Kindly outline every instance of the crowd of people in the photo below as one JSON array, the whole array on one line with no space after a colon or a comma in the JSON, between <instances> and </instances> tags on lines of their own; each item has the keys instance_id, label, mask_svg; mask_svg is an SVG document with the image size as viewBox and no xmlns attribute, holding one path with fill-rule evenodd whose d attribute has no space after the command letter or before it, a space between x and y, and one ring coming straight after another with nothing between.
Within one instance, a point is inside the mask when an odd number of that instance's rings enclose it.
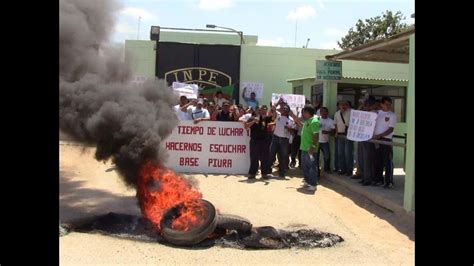
<instances>
[{"instance_id":1,"label":"crowd of people","mask_svg":"<svg viewBox=\"0 0 474 266\"><path fill-rule=\"evenodd\" d=\"M212 102L201 95L196 99L188 100L186 96L181 96L179 105L175 105L175 111L179 120L191 120L195 123L202 121L239 121L243 123L246 129L250 129L250 166L248 173L248 179L255 179L259 168L262 179L272 178L272 167L278 168L278 176L283 179L290 168L298 168L302 170L304 178L302 186L310 191L315 191L321 171L347 176L353 179L360 179L360 183L365 186L370 185L378 186L383 184L385 189L393 187L393 153L392 146L367 141L359 142L357 146L357 161L354 160L354 142L346 138L351 119L351 103L347 101L339 101L333 119L329 118L328 108L310 105L307 100L305 107L295 113L291 111L289 106L282 98L274 105L260 105L253 92L249 98L245 97L245 89L241 95L248 106L236 105L225 99L220 91L215 92ZM397 119L395 114L391 110L392 100L386 96L377 101L373 96L369 96L365 101L360 104L359 110L374 112L377 116L373 138L387 142L392 141L393 133ZM331 157L329 145L329 138L334 136L336 155L334 161L335 168L332 172L330 167ZM321 168L319 163L321 157L323 162ZM355 165L357 173L353 174Z\"/></svg>"}]
</instances>

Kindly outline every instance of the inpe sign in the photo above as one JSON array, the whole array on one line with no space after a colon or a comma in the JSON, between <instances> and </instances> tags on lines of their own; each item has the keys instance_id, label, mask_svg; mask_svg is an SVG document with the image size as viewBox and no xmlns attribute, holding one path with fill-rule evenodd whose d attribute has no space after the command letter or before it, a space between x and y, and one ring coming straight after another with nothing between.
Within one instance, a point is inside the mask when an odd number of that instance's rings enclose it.
<instances>
[{"instance_id":1,"label":"inpe sign","mask_svg":"<svg viewBox=\"0 0 474 266\"><path fill-rule=\"evenodd\" d=\"M238 101L239 97L240 63L240 46L228 45L194 44L171 42L158 42L156 60L156 76L166 80L170 86L173 82L190 83L196 84L201 88L218 88L231 86L235 87L232 98Z\"/></svg>"},{"instance_id":2,"label":"inpe sign","mask_svg":"<svg viewBox=\"0 0 474 266\"><path fill-rule=\"evenodd\" d=\"M213 87L220 87L232 85L232 77L226 73L213 69L197 67L188 67L190 68L185 68L173 70L165 73L164 79L168 81L171 80L174 82L190 83L197 84L200 88Z\"/></svg>"},{"instance_id":3,"label":"inpe sign","mask_svg":"<svg viewBox=\"0 0 474 266\"><path fill-rule=\"evenodd\" d=\"M342 62L340 61L332 61L320 60L316 60L316 80L328 81L341 80L342 78Z\"/></svg>"}]
</instances>

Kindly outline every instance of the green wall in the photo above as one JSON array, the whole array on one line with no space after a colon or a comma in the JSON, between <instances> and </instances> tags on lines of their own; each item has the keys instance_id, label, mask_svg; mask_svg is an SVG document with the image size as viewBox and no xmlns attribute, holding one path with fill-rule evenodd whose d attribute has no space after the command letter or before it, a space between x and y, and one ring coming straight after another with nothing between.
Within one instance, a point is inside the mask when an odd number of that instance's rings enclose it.
<instances>
[{"instance_id":1,"label":"green wall","mask_svg":"<svg viewBox=\"0 0 474 266\"><path fill-rule=\"evenodd\" d=\"M125 60L132 65L132 69L137 76L155 77L156 56L155 51L155 41L131 40L125 40Z\"/></svg>"},{"instance_id":2,"label":"green wall","mask_svg":"<svg viewBox=\"0 0 474 266\"><path fill-rule=\"evenodd\" d=\"M315 75L315 59L323 60L326 55L337 53L339 51L333 50L310 49L300 48L274 47L260 46L253 46L243 45L241 52L241 62L240 81L259 82L264 83L264 94L261 102L268 104L271 98L271 93L292 93L292 85L285 80L289 79L303 77L310 77Z\"/></svg>"},{"instance_id":3,"label":"green wall","mask_svg":"<svg viewBox=\"0 0 474 266\"><path fill-rule=\"evenodd\" d=\"M411 35L410 38L409 66L410 72L409 83L407 97L407 162L405 172L406 172L405 179L404 202L404 207L406 210L413 211L415 210L415 141L415 107L414 109L415 101L415 35Z\"/></svg>"}]
</instances>

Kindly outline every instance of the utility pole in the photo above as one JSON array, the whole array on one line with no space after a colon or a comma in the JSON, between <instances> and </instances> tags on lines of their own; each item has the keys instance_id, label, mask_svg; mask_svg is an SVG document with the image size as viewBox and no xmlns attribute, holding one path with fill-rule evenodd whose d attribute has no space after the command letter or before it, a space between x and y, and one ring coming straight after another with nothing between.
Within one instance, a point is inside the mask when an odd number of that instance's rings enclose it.
<instances>
[{"instance_id":1,"label":"utility pole","mask_svg":"<svg viewBox=\"0 0 474 266\"><path fill-rule=\"evenodd\" d=\"M141 15L140 17L139 15L138 23L137 38L137 40L139 40L140 28Z\"/></svg>"}]
</instances>

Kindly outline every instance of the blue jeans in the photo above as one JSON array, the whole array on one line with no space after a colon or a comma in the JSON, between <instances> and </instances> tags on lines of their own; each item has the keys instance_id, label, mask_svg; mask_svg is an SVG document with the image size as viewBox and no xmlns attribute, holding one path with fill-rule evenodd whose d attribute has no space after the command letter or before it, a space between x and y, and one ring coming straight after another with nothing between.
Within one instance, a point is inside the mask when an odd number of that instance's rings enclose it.
<instances>
[{"instance_id":1,"label":"blue jeans","mask_svg":"<svg viewBox=\"0 0 474 266\"><path fill-rule=\"evenodd\" d=\"M319 145L318 150L316 155L316 159L318 162L319 164L321 151L322 151L324 159L324 171L326 172L330 171L330 152L329 143L319 143Z\"/></svg>"},{"instance_id":2,"label":"blue jeans","mask_svg":"<svg viewBox=\"0 0 474 266\"><path fill-rule=\"evenodd\" d=\"M344 138L337 138L338 146L337 154L338 158L338 161L340 169L343 173L348 173L352 174L354 166L353 151L353 141Z\"/></svg>"},{"instance_id":3,"label":"blue jeans","mask_svg":"<svg viewBox=\"0 0 474 266\"><path fill-rule=\"evenodd\" d=\"M304 180L310 185L315 186L317 185L318 177L319 177L318 170L318 160L314 159L313 161L311 160L308 152L301 150L302 167L304 178Z\"/></svg>"},{"instance_id":4,"label":"blue jeans","mask_svg":"<svg viewBox=\"0 0 474 266\"><path fill-rule=\"evenodd\" d=\"M275 157L277 153L278 153L279 162L279 173L280 177L285 175L286 167L288 164L289 156L289 152L288 148L289 146L289 139L287 138L282 138L275 135L273 135L273 136L270 147L270 157L272 161Z\"/></svg>"}]
</instances>

